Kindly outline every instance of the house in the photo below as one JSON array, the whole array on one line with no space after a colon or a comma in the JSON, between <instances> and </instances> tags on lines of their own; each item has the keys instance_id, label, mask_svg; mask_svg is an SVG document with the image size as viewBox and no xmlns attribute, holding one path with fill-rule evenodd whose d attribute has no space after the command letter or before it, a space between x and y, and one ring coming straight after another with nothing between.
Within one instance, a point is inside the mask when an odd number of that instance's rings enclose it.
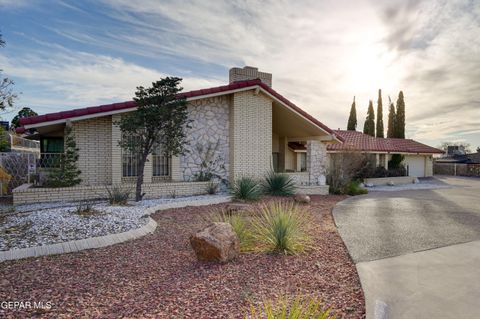
<instances>
[{"instance_id":1,"label":"house","mask_svg":"<svg viewBox=\"0 0 480 319\"><path fill-rule=\"evenodd\" d=\"M404 164L407 170L408 176L423 177L433 176L433 156L444 153L443 151L421 143L411 139L385 138L379 138L368 135L361 132L342 130L333 130L334 134L339 137L343 138L344 143L330 144L327 147L327 153L331 156L336 153L355 152L359 152L371 155L377 166L382 166L388 170L388 162L393 154L399 154L404 155Z\"/></svg>"},{"instance_id":2,"label":"house","mask_svg":"<svg viewBox=\"0 0 480 319\"><path fill-rule=\"evenodd\" d=\"M170 195L173 191L178 195L185 195L205 193L206 183L196 181L203 160L208 157L216 161L216 173L224 180L231 182L242 176L261 177L273 169L288 172L300 187L310 193L324 194L328 192L325 180L327 161L327 145L341 143L342 139L329 128L281 95L272 88L272 75L251 67L231 68L229 75L229 85L181 93L188 101L187 110L193 126L187 132L187 153L183 156L166 158L159 152L154 152L149 158L145 168L145 186L146 198ZM123 114L136 110L135 102L129 101L30 117L21 119L19 132L35 127L41 147L42 158L62 154L65 125L72 125L79 153L78 167L82 172L82 184L77 187L49 190L24 185L14 191L14 201L18 203L89 198L104 196L105 185L132 184L136 176L136 155L123 150L117 145L122 135L117 123ZM289 147L289 143L296 143L303 146L305 150L302 155Z\"/></svg>"}]
</instances>

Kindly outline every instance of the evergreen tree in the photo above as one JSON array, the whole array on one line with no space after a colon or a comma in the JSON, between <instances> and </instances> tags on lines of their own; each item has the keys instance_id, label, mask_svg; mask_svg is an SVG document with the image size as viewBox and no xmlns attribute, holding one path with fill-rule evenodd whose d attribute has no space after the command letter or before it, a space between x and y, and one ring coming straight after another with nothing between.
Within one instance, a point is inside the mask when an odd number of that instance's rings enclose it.
<instances>
[{"instance_id":1,"label":"evergreen tree","mask_svg":"<svg viewBox=\"0 0 480 319\"><path fill-rule=\"evenodd\" d=\"M373 102L370 100L366 119L364 124L364 128L363 133L367 134L374 137L375 135L375 115L374 113Z\"/></svg>"},{"instance_id":2,"label":"evergreen tree","mask_svg":"<svg viewBox=\"0 0 480 319\"><path fill-rule=\"evenodd\" d=\"M52 170L48 177L47 186L54 187L68 187L73 186L78 184L82 181L80 177L81 171L77 167L77 162L79 157L78 152L79 150L76 146L75 138L70 123L67 123L65 130L65 150L62 157L59 157L58 161L55 166Z\"/></svg>"},{"instance_id":3,"label":"evergreen tree","mask_svg":"<svg viewBox=\"0 0 480 319\"><path fill-rule=\"evenodd\" d=\"M397 101L396 107L396 111L395 136L396 138L400 138L404 139L405 137L405 107L404 96L402 91L400 91L399 94Z\"/></svg>"},{"instance_id":4,"label":"evergreen tree","mask_svg":"<svg viewBox=\"0 0 480 319\"><path fill-rule=\"evenodd\" d=\"M352 103L349 117L347 126L347 130L354 131L356 131L357 123L356 107L355 102L355 96L353 99L353 103Z\"/></svg>"},{"instance_id":5,"label":"evergreen tree","mask_svg":"<svg viewBox=\"0 0 480 319\"><path fill-rule=\"evenodd\" d=\"M183 89L180 85L182 79L175 77L167 77L152 83L152 86L145 88L141 86L136 89L134 100L137 105L136 111L129 113L125 116L117 123L120 127L123 136L128 137L121 140L119 144L123 149L134 154L138 154L137 167L137 174L135 196L135 201L140 201L144 195L142 192L145 165L148 155L152 153L155 147L160 146L164 156L168 157L180 155L185 153L186 135L186 129L191 127L188 117L187 104L186 98L181 96L180 93Z\"/></svg>"},{"instance_id":6,"label":"evergreen tree","mask_svg":"<svg viewBox=\"0 0 480 319\"><path fill-rule=\"evenodd\" d=\"M395 137L395 124L396 118L395 107L389 96L389 106L388 125L387 137L391 138Z\"/></svg>"},{"instance_id":7,"label":"evergreen tree","mask_svg":"<svg viewBox=\"0 0 480 319\"><path fill-rule=\"evenodd\" d=\"M376 136L382 138L384 137L384 133L383 114L383 106L381 94L381 90L379 88L378 94L377 109L377 113L376 132Z\"/></svg>"}]
</instances>

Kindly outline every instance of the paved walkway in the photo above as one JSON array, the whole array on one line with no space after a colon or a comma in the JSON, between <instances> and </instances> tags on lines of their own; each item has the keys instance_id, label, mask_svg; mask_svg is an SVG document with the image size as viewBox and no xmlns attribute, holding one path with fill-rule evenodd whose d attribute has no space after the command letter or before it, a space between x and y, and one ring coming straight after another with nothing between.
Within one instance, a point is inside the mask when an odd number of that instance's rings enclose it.
<instances>
[{"instance_id":1,"label":"paved walkway","mask_svg":"<svg viewBox=\"0 0 480 319\"><path fill-rule=\"evenodd\" d=\"M401 191L384 193L379 192L347 199L335 207L333 214L340 233L357 267L365 294L367 306L367 318L476 318L480 312L480 240L480 179L441 177L441 181L453 187L446 189Z\"/></svg>"}]
</instances>

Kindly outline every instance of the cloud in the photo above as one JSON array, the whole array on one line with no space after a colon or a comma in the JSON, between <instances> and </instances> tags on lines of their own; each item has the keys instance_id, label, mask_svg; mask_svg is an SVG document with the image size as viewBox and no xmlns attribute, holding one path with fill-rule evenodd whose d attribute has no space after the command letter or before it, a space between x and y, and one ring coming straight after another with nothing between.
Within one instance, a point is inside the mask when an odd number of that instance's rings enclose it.
<instances>
[{"instance_id":1,"label":"cloud","mask_svg":"<svg viewBox=\"0 0 480 319\"><path fill-rule=\"evenodd\" d=\"M130 97L135 86L162 75L167 70L190 76L183 82L190 88L200 88L226 81L227 68L234 66L251 65L273 74L273 87L333 128L345 127L352 98L356 95L359 126L361 130L369 99L376 100L377 89L382 88L385 106L389 95L395 101L400 89L405 92L407 111L407 134L411 137L434 143L439 140L465 137L473 144L480 143L480 134L474 129L478 122L466 119L478 118L480 83L480 6L474 1L452 0L378 0L275 1L196 1L114 0L104 0L100 9L103 18L79 29L77 21L56 20L47 28L64 39L104 53L59 52L51 56L34 54L8 60L10 66L6 70L17 73L33 82L37 77L43 80L40 85L53 94L59 91L64 100L93 103L107 99L124 99ZM89 13L79 4L70 10L86 17ZM141 65L131 62L127 54L145 62Z\"/></svg>"},{"instance_id":2,"label":"cloud","mask_svg":"<svg viewBox=\"0 0 480 319\"><path fill-rule=\"evenodd\" d=\"M26 86L34 87L28 93L20 96L19 104L29 105L34 108L39 108L45 112L57 111L66 107L82 107L111 102L130 100L134 94L136 86L143 85L148 85L152 82L168 75L159 71L127 62L122 59L108 56L68 50L56 44L56 52L48 51L37 51L12 58L4 55L0 55L0 64L8 71L8 75L20 81ZM186 77L183 84L187 90L202 87L217 85L220 81L213 79L204 78Z\"/></svg>"}]
</instances>

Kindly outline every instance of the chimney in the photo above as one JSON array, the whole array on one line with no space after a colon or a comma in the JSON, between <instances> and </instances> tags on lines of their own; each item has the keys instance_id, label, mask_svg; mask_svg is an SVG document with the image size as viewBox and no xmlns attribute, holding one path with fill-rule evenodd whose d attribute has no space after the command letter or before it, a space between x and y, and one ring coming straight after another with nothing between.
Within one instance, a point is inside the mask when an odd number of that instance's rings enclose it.
<instances>
[{"instance_id":1,"label":"chimney","mask_svg":"<svg viewBox=\"0 0 480 319\"><path fill-rule=\"evenodd\" d=\"M246 66L243 68L239 68L235 67L230 69L229 74L229 83L240 81L256 79L260 79L262 82L272 88L272 74L258 71L258 68L254 67Z\"/></svg>"}]
</instances>

